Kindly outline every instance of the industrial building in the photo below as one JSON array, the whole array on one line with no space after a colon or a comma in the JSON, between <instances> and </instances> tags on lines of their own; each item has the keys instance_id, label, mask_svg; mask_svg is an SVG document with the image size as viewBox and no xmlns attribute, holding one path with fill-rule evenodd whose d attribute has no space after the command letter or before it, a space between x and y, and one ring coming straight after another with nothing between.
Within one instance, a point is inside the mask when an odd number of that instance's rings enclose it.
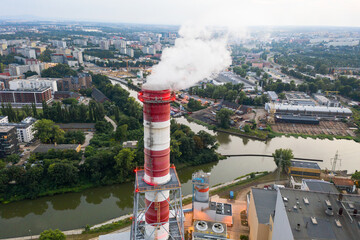
<instances>
[{"instance_id":1,"label":"industrial building","mask_svg":"<svg viewBox=\"0 0 360 240\"><path fill-rule=\"evenodd\" d=\"M0 126L0 158L4 158L8 156L8 155L15 154L17 153L19 149L18 144L16 132L16 128L13 126Z\"/></svg>"},{"instance_id":2,"label":"industrial building","mask_svg":"<svg viewBox=\"0 0 360 240\"><path fill-rule=\"evenodd\" d=\"M248 220L250 228L250 240L272 240L307 239L334 239L349 240L358 239L360 235L359 218L358 210L360 207L360 195L346 195L328 192L309 191L281 188L277 190L269 190L252 188L248 198Z\"/></svg>"},{"instance_id":3,"label":"industrial building","mask_svg":"<svg viewBox=\"0 0 360 240\"><path fill-rule=\"evenodd\" d=\"M44 87L42 88L30 90L25 89L11 90L0 90L0 102L5 103L9 103L14 107L21 107L25 105L29 105L34 104L38 107L41 107L43 101L44 102L49 103L53 101L53 97L52 96L50 87Z\"/></svg>"},{"instance_id":4,"label":"industrial building","mask_svg":"<svg viewBox=\"0 0 360 240\"><path fill-rule=\"evenodd\" d=\"M319 121L316 117L310 116L303 116L285 115L277 115L275 116L275 120L276 122L287 123L292 123L307 124L319 125Z\"/></svg>"},{"instance_id":5,"label":"industrial building","mask_svg":"<svg viewBox=\"0 0 360 240\"><path fill-rule=\"evenodd\" d=\"M349 108L341 107L314 106L295 105L281 104L274 104L274 107L277 115L287 115L308 116L312 116L316 117L320 119L330 119L347 118L352 116L352 112ZM270 114L271 107L269 103L265 103L265 108Z\"/></svg>"},{"instance_id":6,"label":"industrial building","mask_svg":"<svg viewBox=\"0 0 360 240\"><path fill-rule=\"evenodd\" d=\"M277 93L273 91L269 91L267 92L266 92L269 97L269 99L273 102L279 102L279 99L277 94L275 94Z\"/></svg>"},{"instance_id":7,"label":"industrial building","mask_svg":"<svg viewBox=\"0 0 360 240\"><path fill-rule=\"evenodd\" d=\"M316 105L314 101L312 100L310 96L305 93L301 92L286 92L285 95L288 104L293 105L310 106L314 106Z\"/></svg>"},{"instance_id":8,"label":"industrial building","mask_svg":"<svg viewBox=\"0 0 360 240\"><path fill-rule=\"evenodd\" d=\"M321 170L318 164L314 162L296 161L291 161L291 165L288 167L287 171L290 176L296 177L307 178L320 179L320 176Z\"/></svg>"},{"instance_id":9,"label":"industrial building","mask_svg":"<svg viewBox=\"0 0 360 240\"><path fill-rule=\"evenodd\" d=\"M341 105L339 101L335 100L331 100L329 99L325 96L321 94L313 94L314 99L319 103L319 105L331 107L340 107Z\"/></svg>"}]
</instances>

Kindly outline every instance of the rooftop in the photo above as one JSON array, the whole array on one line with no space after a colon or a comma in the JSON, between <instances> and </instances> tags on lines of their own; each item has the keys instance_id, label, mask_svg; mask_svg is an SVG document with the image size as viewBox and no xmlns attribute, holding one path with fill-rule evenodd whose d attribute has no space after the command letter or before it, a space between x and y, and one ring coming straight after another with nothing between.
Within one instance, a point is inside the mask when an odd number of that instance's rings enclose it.
<instances>
[{"instance_id":1,"label":"rooftop","mask_svg":"<svg viewBox=\"0 0 360 240\"><path fill-rule=\"evenodd\" d=\"M76 150L77 147L78 149L79 144L56 144L58 145L50 144L40 144L40 145L32 151L35 153L47 153L50 149L61 150Z\"/></svg>"},{"instance_id":2,"label":"rooftop","mask_svg":"<svg viewBox=\"0 0 360 240\"><path fill-rule=\"evenodd\" d=\"M13 126L0 126L0 133L7 133L13 129L15 127Z\"/></svg>"},{"instance_id":3,"label":"rooftop","mask_svg":"<svg viewBox=\"0 0 360 240\"><path fill-rule=\"evenodd\" d=\"M259 223L264 224L270 223L269 222L269 217L274 213L275 209L277 195L277 191L275 190L270 190L257 188L253 188L251 189L255 204L256 212L258 219Z\"/></svg>"},{"instance_id":4,"label":"rooftop","mask_svg":"<svg viewBox=\"0 0 360 240\"><path fill-rule=\"evenodd\" d=\"M336 186L352 186L354 185L354 181L350 179L346 178L333 178L332 180Z\"/></svg>"},{"instance_id":5,"label":"rooftop","mask_svg":"<svg viewBox=\"0 0 360 240\"><path fill-rule=\"evenodd\" d=\"M339 193L337 189L334 185L335 184L326 181L313 179L303 179L302 181L307 185L310 191L324 192L327 193Z\"/></svg>"},{"instance_id":6,"label":"rooftop","mask_svg":"<svg viewBox=\"0 0 360 240\"><path fill-rule=\"evenodd\" d=\"M343 195L342 201L338 201L339 197L339 194L304 191L292 189L280 189L281 197L286 197L286 201L284 201L285 208L294 239L339 239L343 240L350 239L359 239L360 233L360 229L358 221L350 214L348 214L347 210L351 212L355 209L360 209L360 196L356 195ZM329 206L333 209L332 210L325 212ZM343 208L343 212L340 216L339 209Z\"/></svg>"},{"instance_id":7,"label":"rooftop","mask_svg":"<svg viewBox=\"0 0 360 240\"><path fill-rule=\"evenodd\" d=\"M291 166L294 167L305 168L312 169L316 169L320 170L321 169L317 163L313 162L297 161L291 161Z\"/></svg>"}]
</instances>

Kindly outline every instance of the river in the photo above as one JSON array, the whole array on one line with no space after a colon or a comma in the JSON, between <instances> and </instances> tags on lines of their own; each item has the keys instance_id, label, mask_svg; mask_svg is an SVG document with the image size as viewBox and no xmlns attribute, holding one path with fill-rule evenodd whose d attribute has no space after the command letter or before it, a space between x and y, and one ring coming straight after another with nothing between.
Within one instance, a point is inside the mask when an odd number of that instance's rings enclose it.
<instances>
[{"instance_id":1,"label":"river","mask_svg":"<svg viewBox=\"0 0 360 240\"><path fill-rule=\"evenodd\" d=\"M12 203L0 205L0 238L23 236L31 234L38 234L48 228L67 230L84 227L86 224L93 225L131 212L133 201L133 183L88 189L79 193L71 193ZM346 169L352 172L360 168L360 144L350 140L328 140L278 137L265 142L231 135L224 133L215 133L196 123L190 123L184 118L177 118L178 122L190 126L192 130L196 132L203 130L215 135L220 145L218 151L223 154L240 154L245 153L270 154L279 148L292 148L296 157L323 159L323 163L318 164L323 168L331 168L330 158L334 157L337 149L342 160L337 169ZM272 158L256 157L231 157L218 162L179 170L178 174L182 183L182 194L186 195L191 193L191 174L200 169L211 173L210 181L212 185L233 180L237 177L255 171L270 171L276 168ZM136 92L128 89L132 96L136 97Z\"/></svg>"}]
</instances>

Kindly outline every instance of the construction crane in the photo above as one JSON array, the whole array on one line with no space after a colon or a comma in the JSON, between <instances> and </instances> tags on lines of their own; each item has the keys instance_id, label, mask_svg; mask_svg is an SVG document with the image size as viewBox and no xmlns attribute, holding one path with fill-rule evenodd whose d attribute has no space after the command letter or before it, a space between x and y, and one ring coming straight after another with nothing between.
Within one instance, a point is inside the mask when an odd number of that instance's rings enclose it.
<instances>
[{"instance_id":1,"label":"construction crane","mask_svg":"<svg viewBox=\"0 0 360 240\"><path fill-rule=\"evenodd\" d=\"M335 93L336 95L340 92L338 91L325 91L327 97L329 94L330 93Z\"/></svg>"},{"instance_id":2,"label":"construction crane","mask_svg":"<svg viewBox=\"0 0 360 240\"><path fill-rule=\"evenodd\" d=\"M336 165L339 160L340 164L341 167L341 159L339 159L339 156L338 151L337 151L334 157L335 158L331 158L332 170L331 169L332 174L336 175L335 174L336 168Z\"/></svg>"}]
</instances>

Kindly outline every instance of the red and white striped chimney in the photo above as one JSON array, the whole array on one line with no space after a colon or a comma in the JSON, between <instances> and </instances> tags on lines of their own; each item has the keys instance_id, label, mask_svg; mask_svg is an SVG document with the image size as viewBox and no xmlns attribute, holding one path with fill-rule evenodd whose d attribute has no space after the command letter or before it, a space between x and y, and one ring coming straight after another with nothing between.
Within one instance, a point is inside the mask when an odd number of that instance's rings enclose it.
<instances>
[{"instance_id":1,"label":"red and white striped chimney","mask_svg":"<svg viewBox=\"0 0 360 240\"><path fill-rule=\"evenodd\" d=\"M144 150L145 160L144 164L145 174L143 180L150 185L162 185L168 183L171 177L170 174L170 102L174 100L175 98L170 89L162 90L152 90L143 88L137 97L143 102L144 132ZM147 211L145 215L145 220L147 224L154 224L152 225L146 225L145 229L146 239L164 240L169 238L169 222L169 190L164 190L159 192L149 192L145 193ZM161 222L162 227L158 227L158 226Z\"/></svg>"}]
</instances>

